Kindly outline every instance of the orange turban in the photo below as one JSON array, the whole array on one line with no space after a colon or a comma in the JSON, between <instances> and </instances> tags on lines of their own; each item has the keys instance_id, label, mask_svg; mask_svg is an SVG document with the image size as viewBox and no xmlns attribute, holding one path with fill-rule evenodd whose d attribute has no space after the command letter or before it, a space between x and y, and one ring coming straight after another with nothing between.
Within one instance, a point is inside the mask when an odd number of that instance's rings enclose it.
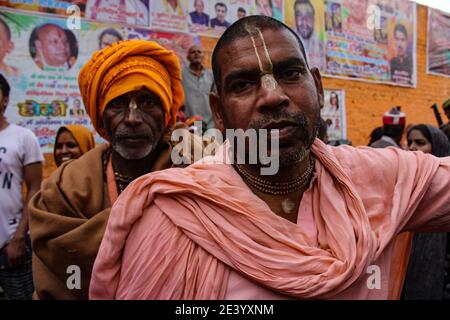
<instances>
[{"instance_id":1,"label":"orange turban","mask_svg":"<svg viewBox=\"0 0 450 320\"><path fill-rule=\"evenodd\" d=\"M90 117L94 127L101 136L108 139L103 126L103 112L110 101L128 92L138 90L144 87L156 94L160 98L165 112L165 125L174 124L176 120L176 115L184 100L184 95L181 80L181 68L177 57L174 52L166 49L155 42L143 40L127 40L118 42L95 53L86 65L81 69L78 79L80 90L86 110Z\"/></svg>"}]
</instances>

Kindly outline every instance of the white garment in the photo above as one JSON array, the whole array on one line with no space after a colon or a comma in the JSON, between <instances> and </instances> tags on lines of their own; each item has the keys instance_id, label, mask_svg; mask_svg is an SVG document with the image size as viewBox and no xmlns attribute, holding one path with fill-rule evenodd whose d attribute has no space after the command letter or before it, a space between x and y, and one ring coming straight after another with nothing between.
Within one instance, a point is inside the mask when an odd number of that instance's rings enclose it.
<instances>
[{"instance_id":1,"label":"white garment","mask_svg":"<svg viewBox=\"0 0 450 320\"><path fill-rule=\"evenodd\" d=\"M17 228L21 217L23 206L22 192L23 168L30 164L43 161L43 158L38 141L34 134L28 129L10 123L9 126L0 131L0 249L8 241Z\"/></svg>"}]
</instances>

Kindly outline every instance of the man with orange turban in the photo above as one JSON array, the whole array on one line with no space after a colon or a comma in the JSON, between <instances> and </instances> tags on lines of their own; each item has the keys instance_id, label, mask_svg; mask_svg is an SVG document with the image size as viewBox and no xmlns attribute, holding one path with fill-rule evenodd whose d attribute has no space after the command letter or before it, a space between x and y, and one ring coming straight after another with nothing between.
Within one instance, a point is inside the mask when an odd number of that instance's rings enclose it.
<instances>
[{"instance_id":1,"label":"man with orange turban","mask_svg":"<svg viewBox=\"0 0 450 320\"><path fill-rule=\"evenodd\" d=\"M92 267L107 223L111 206L130 182L146 173L172 167L170 157L172 146L168 138L177 113L184 99L179 62L175 54L153 42L141 40L121 41L96 53L79 73L79 85L85 107L97 132L109 142L91 150L78 159L64 163L43 183L40 192L32 199L30 225L33 247L33 269L37 298L44 299L86 299L88 291Z\"/></svg>"}]
</instances>

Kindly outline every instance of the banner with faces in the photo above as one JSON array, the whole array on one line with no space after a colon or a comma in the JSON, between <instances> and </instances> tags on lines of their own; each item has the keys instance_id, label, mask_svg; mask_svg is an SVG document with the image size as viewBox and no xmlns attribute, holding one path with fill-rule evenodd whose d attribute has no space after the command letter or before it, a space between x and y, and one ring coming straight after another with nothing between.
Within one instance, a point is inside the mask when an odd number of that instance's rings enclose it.
<instances>
[{"instance_id":1,"label":"banner with faces","mask_svg":"<svg viewBox=\"0 0 450 320\"><path fill-rule=\"evenodd\" d=\"M103 141L94 131L89 118L85 112L78 86L78 74L83 65L89 60L95 51L123 39L141 39L154 40L177 54L183 67L186 62L187 52L190 46L199 43L199 39L187 34L170 33L154 31L116 24L105 24L82 20L80 28L71 30L67 26L67 19L31 14L2 11L0 15L0 73L6 77L11 87L10 101L6 111L8 121L26 127L33 131L38 138L43 152L52 154L55 135L61 125L80 124L88 127L93 132L97 142Z\"/></svg>"}]
</instances>

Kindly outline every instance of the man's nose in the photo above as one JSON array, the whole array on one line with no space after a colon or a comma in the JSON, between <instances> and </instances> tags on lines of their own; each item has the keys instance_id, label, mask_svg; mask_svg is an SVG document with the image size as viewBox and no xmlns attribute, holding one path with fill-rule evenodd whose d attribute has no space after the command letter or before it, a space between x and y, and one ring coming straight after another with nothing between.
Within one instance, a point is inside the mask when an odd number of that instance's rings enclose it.
<instances>
[{"instance_id":1,"label":"man's nose","mask_svg":"<svg viewBox=\"0 0 450 320\"><path fill-rule=\"evenodd\" d=\"M270 85L261 83L258 94L258 100L257 104L260 109L272 108L281 107L287 107L289 104L289 97L285 93L281 86L277 83L275 79L273 78L276 84L275 88L270 87Z\"/></svg>"},{"instance_id":2,"label":"man's nose","mask_svg":"<svg viewBox=\"0 0 450 320\"><path fill-rule=\"evenodd\" d=\"M136 126L141 124L142 122L142 118L139 110L137 109L139 108L130 108L126 111L125 120L125 124L132 126Z\"/></svg>"}]
</instances>

